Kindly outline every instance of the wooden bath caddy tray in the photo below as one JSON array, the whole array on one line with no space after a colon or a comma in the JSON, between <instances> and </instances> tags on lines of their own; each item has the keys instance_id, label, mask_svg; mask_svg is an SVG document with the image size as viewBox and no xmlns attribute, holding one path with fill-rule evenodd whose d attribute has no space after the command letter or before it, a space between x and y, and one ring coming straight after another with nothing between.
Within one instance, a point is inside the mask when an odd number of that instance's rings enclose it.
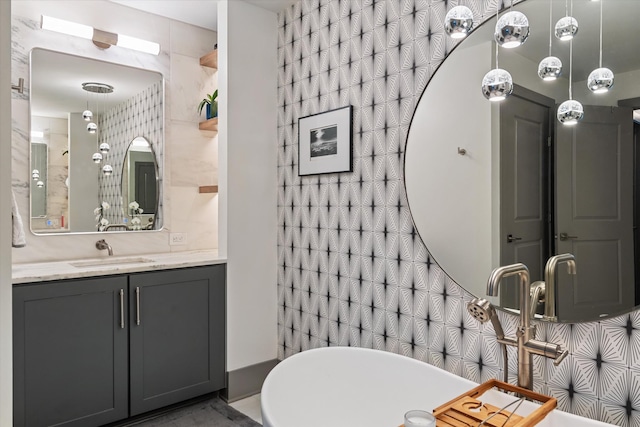
<instances>
[{"instance_id":1,"label":"wooden bath caddy tray","mask_svg":"<svg viewBox=\"0 0 640 427\"><path fill-rule=\"evenodd\" d=\"M552 410L557 406L557 399L547 396L513 385L494 379L492 379L468 391L433 410L433 414L436 418L436 427L473 427L477 426L494 413L500 411L499 407L484 403L476 399L485 392L495 387L501 390L517 393L521 397L525 397L543 403L540 407L525 417L513 413L506 425L505 422L511 413L505 409L498 415L485 422L482 426L493 427L528 427L536 425ZM515 408L516 402L509 408Z\"/></svg>"}]
</instances>

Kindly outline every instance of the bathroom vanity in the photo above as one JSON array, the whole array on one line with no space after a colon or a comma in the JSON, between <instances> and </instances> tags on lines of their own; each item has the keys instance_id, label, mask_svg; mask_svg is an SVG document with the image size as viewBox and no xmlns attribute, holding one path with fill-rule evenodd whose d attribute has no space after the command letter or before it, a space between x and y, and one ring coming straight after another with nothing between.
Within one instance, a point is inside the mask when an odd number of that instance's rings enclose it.
<instances>
[{"instance_id":1,"label":"bathroom vanity","mask_svg":"<svg viewBox=\"0 0 640 427\"><path fill-rule=\"evenodd\" d=\"M123 270L116 263L103 267L76 267L65 275L86 276L27 283L14 284L13 294L14 322L14 426L53 425L98 426L131 417L225 388L225 263L199 265L173 268L165 262L156 263L152 258L138 258L128 264L123 257ZM29 277L25 267L17 266L13 275L23 281ZM65 276L63 263L58 263L58 276Z\"/></svg>"}]
</instances>

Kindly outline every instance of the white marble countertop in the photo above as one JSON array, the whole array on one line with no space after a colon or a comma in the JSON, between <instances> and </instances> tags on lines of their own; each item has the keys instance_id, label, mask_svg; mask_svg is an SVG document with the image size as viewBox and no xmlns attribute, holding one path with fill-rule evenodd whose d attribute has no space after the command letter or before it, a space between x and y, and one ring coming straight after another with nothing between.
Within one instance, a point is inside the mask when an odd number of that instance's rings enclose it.
<instances>
[{"instance_id":1,"label":"white marble countertop","mask_svg":"<svg viewBox=\"0 0 640 427\"><path fill-rule=\"evenodd\" d=\"M12 264L12 283L17 284L87 277L103 276L136 272L151 271L199 266L218 264L226 262L226 258L220 257L217 251L193 251L153 254L141 254L133 256L104 256L99 258L23 264Z\"/></svg>"}]
</instances>

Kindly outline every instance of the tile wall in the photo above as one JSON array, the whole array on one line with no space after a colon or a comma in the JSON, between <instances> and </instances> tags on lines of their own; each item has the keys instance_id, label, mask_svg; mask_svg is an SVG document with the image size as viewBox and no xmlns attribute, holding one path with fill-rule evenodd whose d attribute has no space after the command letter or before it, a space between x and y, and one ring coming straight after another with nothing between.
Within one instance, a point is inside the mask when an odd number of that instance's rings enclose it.
<instances>
[{"instance_id":1,"label":"tile wall","mask_svg":"<svg viewBox=\"0 0 640 427\"><path fill-rule=\"evenodd\" d=\"M470 7L479 23L494 14L497 0L303 0L279 14L278 83L278 205L279 219L278 330L280 359L311 348L336 345L375 348L413 357L478 382L502 375L503 365L492 327L480 325L466 313L465 303L472 297L451 280L434 261L413 226L403 186L403 157L408 130L415 106L431 75L455 45L442 31L446 10L460 3ZM538 324L537 337L561 344L570 350L570 356L557 368L548 360L535 356L535 390L555 396L562 410L620 425L640 425L640 311L603 321L578 324ZM351 173L298 177L297 118L348 105L354 106L353 129L354 167ZM499 313L508 335L514 335L517 318ZM516 355L510 348L510 380L515 383Z\"/></svg>"}]
</instances>

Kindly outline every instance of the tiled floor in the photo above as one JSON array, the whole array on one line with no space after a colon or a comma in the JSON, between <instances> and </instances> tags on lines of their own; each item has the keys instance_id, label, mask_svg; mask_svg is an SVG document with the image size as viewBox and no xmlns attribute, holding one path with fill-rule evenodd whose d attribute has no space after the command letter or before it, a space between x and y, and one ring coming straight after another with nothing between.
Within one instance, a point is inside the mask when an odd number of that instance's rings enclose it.
<instances>
[{"instance_id":1,"label":"tiled floor","mask_svg":"<svg viewBox=\"0 0 640 427\"><path fill-rule=\"evenodd\" d=\"M261 394L257 394L241 400L240 400L230 404L230 406L261 424L262 424L262 420L260 398Z\"/></svg>"}]
</instances>

